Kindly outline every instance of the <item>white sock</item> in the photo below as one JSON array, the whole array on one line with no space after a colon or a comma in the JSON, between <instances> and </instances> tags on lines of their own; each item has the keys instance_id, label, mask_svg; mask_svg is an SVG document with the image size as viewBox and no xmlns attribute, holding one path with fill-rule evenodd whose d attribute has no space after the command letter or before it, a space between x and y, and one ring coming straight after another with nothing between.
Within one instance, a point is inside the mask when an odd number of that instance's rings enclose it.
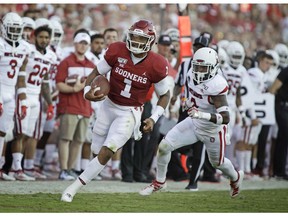
<instances>
[{"instance_id":1,"label":"white sock","mask_svg":"<svg viewBox=\"0 0 288 216\"><path fill-rule=\"evenodd\" d=\"M244 162L245 159L245 151L236 150L236 156L237 162L239 166L240 171L241 170L245 170L244 169L245 160Z\"/></svg>"},{"instance_id":2,"label":"white sock","mask_svg":"<svg viewBox=\"0 0 288 216\"><path fill-rule=\"evenodd\" d=\"M120 166L120 160L112 160L112 170L118 170Z\"/></svg>"},{"instance_id":3,"label":"white sock","mask_svg":"<svg viewBox=\"0 0 288 216\"><path fill-rule=\"evenodd\" d=\"M88 183L101 172L101 170L106 166L99 163L98 156L91 160L86 168L79 177L80 178L87 184Z\"/></svg>"},{"instance_id":4,"label":"white sock","mask_svg":"<svg viewBox=\"0 0 288 216\"><path fill-rule=\"evenodd\" d=\"M13 160L11 169L14 170L22 170L21 162L23 157L23 154L18 152L14 153L12 153Z\"/></svg>"},{"instance_id":5,"label":"white sock","mask_svg":"<svg viewBox=\"0 0 288 216\"><path fill-rule=\"evenodd\" d=\"M36 149L36 152L34 156L34 164L38 166L42 165L41 164L41 161L44 153L44 149Z\"/></svg>"},{"instance_id":6,"label":"white sock","mask_svg":"<svg viewBox=\"0 0 288 216\"><path fill-rule=\"evenodd\" d=\"M171 152L167 153L169 154L161 154L161 157L157 152L158 157L157 162L157 170L156 179L157 181L162 183L166 181L166 176L169 160L170 162L171 156Z\"/></svg>"},{"instance_id":7,"label":"white sock","mask_svg":"<svg viewBox=\"0 0 288 216\"><path fill-rule=\"evenodd\" d=\"M221 170L222 171L224 175L228 176L230 180L235 181L238 179L238 174L230 160L226 158L224 158L224 163L217 167L217 169Z\"/></svg>"},{"instance_id":8,"label":"white sock","mask_svg":"<svg viewBox=\"0 0 288 216\"><path fill-rule=\"evenodd\" d=\"M24 159L24 169L33 169L34 167L34 160L32 159Z\"/></svg>"},{"instance_id":9,"label":"white sock","mask_svg":"<svg viewBox=\"0 0 288 216\"><path fill-rule=\"evenodd\" d=\"M250 162L251 163L252 152L250 149L249 151L245 151L245 157L244 159L245 163L244 167L244 171L248 173L251 173L251 166Z\"/></svg>"},{"instance_id":10,"label":"white sock","mask_svg":"<svg viewBox=\"0 0 288 216\"><path fill-rule=\"evenodd\" d=\"M85 170L89 163L89 159L81 159L81 170Z\"/></svg>"},{"instance_id":11,"label":"white sock","mask_svg":"<svg viewBox=\"0 0 288 216\"><path fill-rule=\"evenodd\" d=\"M252 161L252 169L255 169L257 162L257 158L253 158Z\"/></svg>"},{"instance_id":12,"label":"white sock","mask_svg":"<svg viewBox=\"0 0 288 216\"><path fill-rule=\"evenodd\" d=\"M77 193L77 192L83 185L79 179L78 177L71 185L67 188L66 189L64 192L64 193L68 193L73 196Z\"/></svg>"},{"instance_id":13,"label":"white sock","mask_svg":"<svg viewBox=\"0 0 288 216\"><path fill-rule=\"evenodd\" d=\"M54 144L46 144L45 149L45 163L52 163L53 161L53 155L56 150L56 145Z\"/></svg>"}]
</instances>

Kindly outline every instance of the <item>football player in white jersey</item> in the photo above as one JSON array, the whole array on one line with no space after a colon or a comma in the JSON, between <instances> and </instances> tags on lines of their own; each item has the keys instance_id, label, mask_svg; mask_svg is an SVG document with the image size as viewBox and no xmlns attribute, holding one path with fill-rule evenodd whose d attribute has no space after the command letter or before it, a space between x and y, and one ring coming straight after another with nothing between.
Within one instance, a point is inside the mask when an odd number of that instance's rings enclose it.
<instances>
[{"instance_id":1,"label":"football player in white jersey","mask_svg":"<svg viewBox=\"0 0 288 216\"><path fill-rule=\"evenodd\" d=\"M28 61L26 69L27 77L26 75L27 97L29 104L27 111L27 116L25 119L16 122L16 128L17 136L16 140L13 144L18 151L12 149L12 153L21 153L22 147L25 149L24 172L31 178L21 179L22 180L35 180L35 178L45 178L44 176L34 171L34 160L33 160L37 142L33 137L35 130L36 122L39 116L40 108L39 96L41 92L48 104L47 113L47 118L53 118L53 108L49 86L49 72L51 65L57 60L55 55L50 49L46 49L49 44L52 32L51 28L47 25L38 27L37 24L34 32L35 42L35 46L31 44L32 50L28 57ZM20 161L16 160L13 156L13 163L9 175L13 175L22 169Z\"/></svg>"},{"instance_id":2,"label":"football player in white jersey","mask_svg":"<svg viewBox=\"0 0 288 216\"><path fill-rule=\"evenodd\" d=\"M230 180L231 191L229 196L235 197L239 194L244 175L243 171L236 171L230 160L224 157L227 140L227 125L230 119L228 103L226 97L228 90L228 85L226 81L221 75L217 74L218 66L219 68L218 57L216 51L210 48L204 47L195 52L192 62L192 66L188 73L187 77L189 88L189 97L190 107L188 111L189 117L179 123L169 131L165 138L160 142L157 157L157 172L156 179L148 186L139 192L142 195L149 195L166 187L166 173L171 154L171 151L197 141L201 141L205 144L211 164L216 168L222 171Z\"/></svg>"},{"instance_id":3,"label":"football player in white jersey","mask_svg":"<svg viewBox=\"0 0 288 216\"><path fill-rule=\"evenodd\" d=\"M25 70L27 62L27 56L30 51L26 43L22 43L21 39L23 28L22 18L16 13L10 12L3 17L1 21L1 28L0 49L0 65L1 69L0 76L0 125L0 155L2 155L2 151L4 144L4 136L11 130L11 126L14 125L13 118L16 105L15 98L15 87L17 90L17 111L16 120L19 121L25 118L27 109L26 90L25 78L26 74ZM0 165L0 178L7 180L15 180L15 177L10 177L1 171L1 169L4 163L4 158L2 158ZM21 161L23 155L19 154L14 156L18 159L17 160ZM17 175L20 179L23 177L23 172L18 172Z\"/></svg>"},{"instance_id":4,"label":"football player in white jersey","mask_svg":"<svg viewBox=\"0 0 288 216\"><path fill-rule=\"evenodd\" d=\"M56 144L46 144L49 138L54 129L55 123L56 123L55 116L51 119L47 121L47 104L43 97L41 97L41 107L42 111L38 119L36 127L39 129L35 132L33 137L38 140L39 140L37 144L37 148L34 160L35 169L40 171L41 163L43 155L45 149L45 156L43 169L46 171L60 171L59 169L53 160L53 155L56 150ZM46 20L49 22L52 29L52 35L49 48L52 52L54 52L57 57L57 61L51 66L49 73L50 90L54 108L54 113L56 113L56 105L58 98L59 92L56 87L55 79L57 71L57 67L63 58L62 53L62 49L60 45L62 41L64 33L62 26L58 21L54 20Z\"/></svg>"},{"instance_id":5,"label":"football player in white jersey","mask_svg":"<svg viewBox=\"0 0 288 216\"><path fill-rule=\"evenodd\" d=\"M226 150L226 155L232 162L234 164L237 162L234 156L234 152L235 142L234 137L232 137L235 123L236 122L237 112L240 112L244 117L244 108L242 104L240 91L243 77L247 72L243 64L245 56L245 51L243 45L236 41L231 41L226 48L228 57L228 62L221 67L223 75L227 82L229 86L229 90L227 95L227 99L230 109L230 121L228 125L228 132L231 139L228 144Z\"/></svg>"}]
</instances>

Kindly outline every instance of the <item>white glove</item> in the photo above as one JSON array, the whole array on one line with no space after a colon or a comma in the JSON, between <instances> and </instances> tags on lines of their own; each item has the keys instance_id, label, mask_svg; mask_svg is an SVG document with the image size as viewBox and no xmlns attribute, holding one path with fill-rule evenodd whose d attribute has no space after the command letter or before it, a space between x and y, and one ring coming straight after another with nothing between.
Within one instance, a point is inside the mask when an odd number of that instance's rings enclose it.
<instances>
[{"instance_id":1,"label":"white glove","mask_svg":"<svg viewBox=\"0 0 288 216\"><path fill-rule=\"evenodd\" d=\"M192 118L199 119L201 114L202 113L195 108L196 107L190 107L187 112L190 117Z\"/></svg>"},{"instance_id":2,"label":"white glove","mask_svg":"<svg viewBox=\"0 0 288 216\"><path fill-rule=\"evenodd\" d=\"M194 119L205 119L209 121L211 118L211 114L209 113L202 112L197 109L198 108L192 107L190 108L189 108L187 112L190 117Z\"/></svg>"}]
</instances>

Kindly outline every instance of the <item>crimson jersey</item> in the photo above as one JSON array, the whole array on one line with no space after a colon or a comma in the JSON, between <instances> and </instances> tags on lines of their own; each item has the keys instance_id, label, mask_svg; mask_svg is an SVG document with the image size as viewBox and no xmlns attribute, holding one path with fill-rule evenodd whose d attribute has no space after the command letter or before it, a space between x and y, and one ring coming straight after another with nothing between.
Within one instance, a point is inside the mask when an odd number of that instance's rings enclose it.
<instances>
[{"instance_id":1,"label":"crimson jersey","mask_svg":"<svg viewBox=\"0 0 288 216\"><path fill-rule=\"evenodd\" d=\"M111 86L110 91L108 96L114 103L125 106L142 106L145 102L146 96L152 84L153 83L157 83L166 77L168 73L168 67L167 60L162 56L151 51L147 53L147 57L134 65L134 64L131 58L131 52L126 48L126 44L122 42L117 42L110 45L106 52L104 57L107 63L110 65L111 69L110 86Z\"/></svg>"}]
</instances>

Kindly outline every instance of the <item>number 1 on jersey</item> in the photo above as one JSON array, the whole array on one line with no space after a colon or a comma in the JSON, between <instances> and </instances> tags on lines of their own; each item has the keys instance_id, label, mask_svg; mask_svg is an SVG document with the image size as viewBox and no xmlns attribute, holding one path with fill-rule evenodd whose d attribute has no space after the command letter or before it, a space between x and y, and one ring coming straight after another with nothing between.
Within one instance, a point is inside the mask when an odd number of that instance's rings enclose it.
<instances>
[{"instance_id":1,"label":"number 1 on jersey","mask_svg":"<svg viewBox=\"0 0 288 216\"><path fill-rule=\"evenodd\" d=\"M126 84L124 89L123 91L122 89L120 94L124 97L129 98L131 97L130 89L131 90L132 81L126 78L124 80L125 85Z\"/></svg>"}]
</instances>

